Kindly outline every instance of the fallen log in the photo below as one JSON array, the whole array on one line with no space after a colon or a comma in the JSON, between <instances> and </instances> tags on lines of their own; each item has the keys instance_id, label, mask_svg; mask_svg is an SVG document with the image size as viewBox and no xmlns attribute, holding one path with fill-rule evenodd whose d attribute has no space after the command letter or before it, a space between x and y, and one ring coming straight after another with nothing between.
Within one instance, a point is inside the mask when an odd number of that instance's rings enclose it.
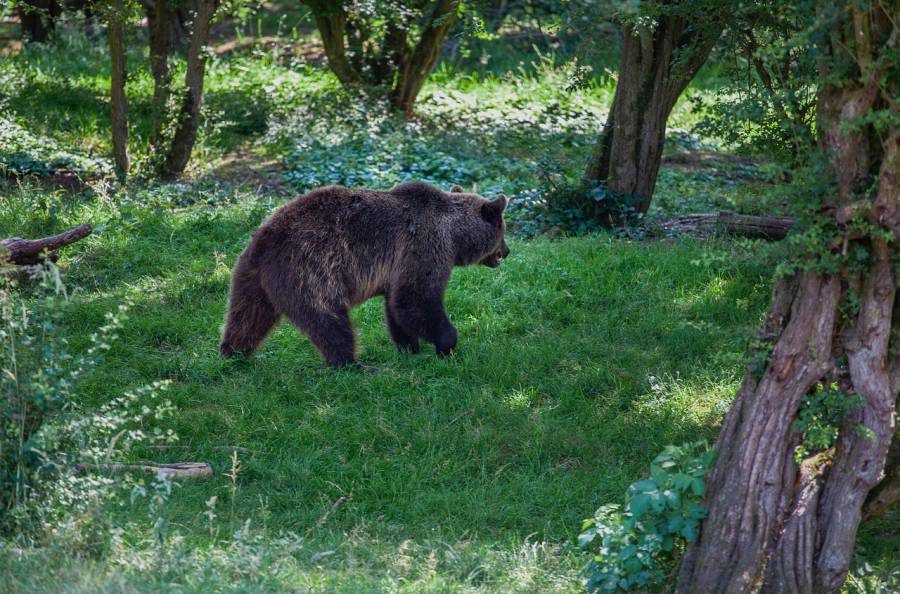
<instances>
[{"instance_id":1,"label":"fallen log","mask_svg":"<svg viewBox=\"0 0 900 594\"><path fill-rule=\"evenodd\" d=\"M203 462L181 462L176 463L149 465L111 463L107 464L79 464L75 467L80 471L85 471L89 470L112 473L119 473L134 472L158 475L167 478L212 478L212 468L210 464Z\"/></svg>"},{"instance_id":2,"label":"fallen log","mask_svg":"<svg viewBox=\"0 0 900 594\"><path fill-rule=\"evenodd\" d=\"M80 240L92 233L92 225L84 224L54 236L31 240L15 237L10 238L0 241L0 261L21 265L31 265L36 264L48 258L55 262L58 258L57 249Z\"/></svg>"},{"instance_id":3,"label":"fallen log","mask_svg":"<svg viewBox=\"0 0 900 594\"><path fill-rule=\"evenodd\" d=\"M708 234L717 233L760 239L777 240L784 239L794 224L794 220L788 217L743 215L728 211L721 211L717 213L703 213L686 215L660 221L649 225L649 229L671 232L687 232Z\"/></svg>"}]
</instances>

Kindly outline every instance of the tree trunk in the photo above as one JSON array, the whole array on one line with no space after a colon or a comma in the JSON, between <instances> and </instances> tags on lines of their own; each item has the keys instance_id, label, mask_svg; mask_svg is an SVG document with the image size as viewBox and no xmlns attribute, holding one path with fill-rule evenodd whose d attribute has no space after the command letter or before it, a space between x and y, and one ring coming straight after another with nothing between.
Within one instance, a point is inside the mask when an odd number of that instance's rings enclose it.
<instances>
[{"instance_id":1,"label":"tree trunk","mask_svg":"<svg viewBox=\"0 0 900 594\"><path fill-rule=\"evenodd\" d=\"M719 13L706 15L702 24L689 22L683 18L670 15L661 16L653 31L644 26L629 24L623 26L620 65L614 98L603 131L590 159L585 174L585 182L591 186L603 185L613 193L636 197L635 210L641 215L649 208L661 161L667 120L678 98L706 60L724 28L723 8ZM616 221L602 221L608 224Z\"/></svg>"},{"instance_id":2,"label":"tree trunk","mask_svg":"<svg viewBox=\"0 0 900 594\"><path fill-rule=\"evenodd\" d=\"M168 0L157 0L153 2L145 2L149 32L149 56L152 76L154 81L154 89L151 107L151 136L150 140L151 150L156 150L162 144L166 122L167 107L171 91L171 71L169 59L173 46L173 36L176 15L169 5Z\"/></svg>"},{"instance_id":3,"label":"tree trunk","mask_svg":"<svg viewBox=\"0 0 900 594\"><path fill-rule=\"evenodd\" d=\"M900 499L900 433L895 432L891 447L885 467L885 478L870 492L863 509L863 522L880 517L887 513Z\"/></svg>"},{"instance_id":4,"label":"tree trunk","mask_svg":"<svg viewBox=\"0 0 900 594\"><path fill-rule=\"evenodd\" d=\"M849 569L856 533L868 494L882 480L888 451L893 437L900 365L890 354L896 287L893 260L898 253L893 238L900 229L900 187L897 183L899 130L879 130L859 118L889 108L889 84L879 87L883 74L879 54L891 46L886 40L897 34L880 4L863 13L846 9L832 31L825 51L831 61L822 64L817 114L819 144L828 158L836 180L835 194L827 198L822 210L836 228L831 257L847 256L849 248L864 249L870 255L864 272L854 265L820 266L778 281L760 341L772 346L763 370L748 368L744 383L726 417L716 445L719 457L708 477L706 504L709 511L698 540L690 546L682 561L677 592L787 592L825 594L839 591ZM865 404L842 420L835 448L803 462L799 469L792 459L799 437L792 428L803 395L821 385L836 382L844 393L860 395ZM873 230L864 235L847 225L853 219ZM859 302L858 314L843 307L850 297ZM878 190L873 199L866 194L873 186ZM840 81L831 78L834 72L844 72ZM857 72L847 73L848 61Z\"/></svg>"},{"instance_id":5,"label":"tree trunk","mask_svg":"<svg viewBox=\"0 0 900 594\"><path fill-rule=\"evenodd\" d=\"M343 85L347 86L356 85L362 82L362 77L353 67L346 55L344 39L346 22L346 16L342 7L334 5L328 2L308 2L312 11L323 45L329 67Z\"/></svg>"},{"instance_id":6,"label":"tree trunk","mask_svg":"<svg viewBox=\"0 0 900 594\"><path fill-rule=\"evenodd\" d=\"M36 42L44 42L55 29L55 22L62 12L62 8L59 0L23 0L15 5L19 16L24 38L29 41Z\"/></svg>"},{"instance_id":7,"label":"tree trunk","mask_svg":"<svg viewBox=\"0 0 900 594\"><path fill-rule=\"evenodd\" d=\"M212 21L218 8L219 0L197 0L196 11L192 24L193 32L187 58L184 94L175 117L175 129L171 142L158 171L158 178L165 180L173 180L181 176L188 162L196 139L204 84L206 57L205 48L208 43Z\"/></svg>"},{"instance_id":8,"label":"tree trunk","mask_svg":"<svg viewBox=\"0 0 900 594\"><path fill-rule=\"evenodd\" d=\"M431 72L439 56L440 50L455 21L459 5L459 0L439 0L432 13L411 56L400 64L397 80L391 93L393 105L408 118L412 116L416 98L424 83Z\"/></svg>"},{"instance_id":9,"label":"tree trunk","mask_svg":"<svg viewBox=\"0 0 900 594\"><path fill-rule=\"evenodd\" d=\"M412 16L405 16L398 22L384 24L384 35L380 42L375 41L367 23L350 19L342 4L323 0L304 0L311 10L323 44L329 67L345 87L367 85L371 89L386 90L391 104L408 118L412 116L416 98L437 60L442 46L454 23L459 7L459 0L438 0L425 21L418 41L413 48L408 41Z\"/></svg>"},{"instance_id":10,"label":"tree trunk","mask_svg":"<svg viewBox=\"0 0 900 594\"><path fill-rule=\"evenodd\" d=\"M123 0L113 0L111 4L112 13L110 17L108 33L111 61L111 92L110 96L113 152L117 179L124 184L129 170L127 101L125 92L126 68L124 18L125 20Z\"/></svg>"}]
</instances>

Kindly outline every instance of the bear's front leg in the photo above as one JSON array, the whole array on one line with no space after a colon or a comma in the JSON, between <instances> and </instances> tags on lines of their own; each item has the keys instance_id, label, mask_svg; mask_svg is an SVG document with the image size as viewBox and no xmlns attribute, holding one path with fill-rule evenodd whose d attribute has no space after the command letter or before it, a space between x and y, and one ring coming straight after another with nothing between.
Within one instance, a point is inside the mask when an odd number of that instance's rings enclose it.
<instances>
[{"instance_id":1,"label":"bear's front leg","mask_svg":"<svg viewBox=\"0 0 900 594\"><path fill-rule=\"evenodd\" d=\"M385 319L390 334L397 348L401 352L406 352L415 354L419 352L419 338L414 334L409 334L401 325L392 311L391 303L389 299L385 299Z\"/></svg>"},{"instance_id":2,"label":"bear's front leg","mask_svg":"<svg viewBox=\"0 0 900 594\"><path fill-rule=\"evenodd\" d=\"M442 300L442 292L436 288L432 290L410 287L406 289L399 289L391 295L390 306L394 319L407 335L420 336L434 345L437 355L442 357L450 354L455 348L457 344L457 331L447 317Z\"/></svg>"}]
</instances>

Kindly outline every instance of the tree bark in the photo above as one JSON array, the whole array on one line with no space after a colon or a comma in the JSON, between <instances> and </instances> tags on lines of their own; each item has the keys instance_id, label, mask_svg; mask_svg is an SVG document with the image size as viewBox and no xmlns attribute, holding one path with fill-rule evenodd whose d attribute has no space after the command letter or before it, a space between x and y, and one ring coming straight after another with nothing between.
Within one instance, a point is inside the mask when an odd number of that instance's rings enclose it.
<instances>
[{"instance_id":1,"label":"tree bark","mask_svg":"<svg viewBox=\"0 0 900 594\"><path fill-rule=\"evenodd\" d=\"M164 134L164 129L166 122L167 107L171 91L171 69L169 59L173 47L175 22L176 14L170 7L167 0L156 0L144 2L148 19L149 37L149 56L152 76L154 81L154 89L151 107L151 136L150 140L151 150L155 150L160 147Z\"/></svg>"},{"instance_id":2,"label":"tree bark","mask_svg":"<svg viewBox=\"0 0 900 594\"><path fill-rule=\"evenodd\" d=\"M181 176L189 160L196 138L202 101L206 60L206 47L209 42L211 24L219 5L219 0L197 0L193 23L193 32L187 58L184 95L175 117L175 130L167 152L158 172L158 178L165 180L173 180Z\"/></svg>"},{"instance_id":3,"label":"tree bark","mask_svg":"<svg viewBox=\"0 0 900 594\"><path fill-rule=\"evenodd\" d=\"M716 12L700 17L693 23L680 16L666 15L660 17L653 31L644 26L625 24L622 29L622 45L617 84L611 108L601 136L588 163L585 173L585 182L590 186L602 185L614 193L637 197L635 208L638 214L645 213L650 205L662 157L667 120L678 98L704 63L724 28L727 2ZM605 224L615 224L615 221L600 220Z\"/></svg>"},{"instance_id":4,"label":"tree bark","mask_svg":"<svg viewBox=\"0 0 900 594\"><path fill-rule=\"evenodd\" d=\"M356 85L362 83L362 78L350 62L346 54L344 39L346 23L346 15L341 5L336 6L329 2L306 2L310 5L323 45L329 67L343 85L348 86Z\"/></svg>"},{"instance_id":5,"label":"tree bark","mask_svg":"<svg viewBox=\"0 0 900 594\"><path fill-rule=\"evenodd\" d=\"M120 182L125 182L129 169L127 100L125 92L126 72L125 38L124 21L125 17L124 12L123 0L112 0L111 5L112 13L110 17L108 33L111 61L111 92L110 96L113 152L116 174Z\"/></svg>"},{"instance_id":6,"label":"tree bark","mask_svg":"<svg viewBox=\"0 0 900 594\"><path fill-rule=\"evenodd\" d=\"M90 464L84 463L76 465L79 471L94 471L115 474L134 472L156 475L171 479L200 478L204 479L212 477L212 468L209 463L201 462L181 462L177 463L153 464L144 465L115 463L103 464Z\"/></svg>"},{"instance_id":7,"label":"tree bark","mask_svg":"<svg viewBox=\"0 0 900 594\"><path fill-rule=\"evenodd\" d=\"M863 507L863 521L867 521L884 515L900 501L900 434L895 432L885 467L885 477L870 493Z\"/></svg>"},{"instance_id":8,"label":"tree bark","mask_svg":"<svg viewBox=\"0 0 900 594\"><path fill-rule=\"evenodd\" d=\"M862 117L890 107L890 84L883 84L879 55L898 34L881 5L873 5L861 16L858 9L844 9L832 27L821 70L817 113L819 145L828 159L835 178L835 192L826 198L821 210L837 230L832 242L833 256L846 255L850 247L865 249L869 255L866 269L860 272L855 265L814 267L777 283L761 342L772 345L762 372L751 366L716 443L720 456L709 474L706 504L709 511L698 540L688 548L680 568L677 592L784 592L827 594L839 591L849 570L855 537L868 495L881 482L889 500L892 481L884 479L885 464L894 432L900 366L896 357L890 357L897 281L892 263L898 251L894 240L900 206L900 187L897 183L899 132L878 130ZM791 429L803 396L820 384L838 383L844 393L860 395L865 403L842 420L835 448L797 466L792 458L799 436ZM852 220L866 223L873 230L865 235L847 225ZM855 315L842 306L850 295L860 303ZM848 74L848 63L858 70ZM843 80L831 78L838 70ZM867 194L875 186L877 195Z\"/></svg>"}]
</instances>

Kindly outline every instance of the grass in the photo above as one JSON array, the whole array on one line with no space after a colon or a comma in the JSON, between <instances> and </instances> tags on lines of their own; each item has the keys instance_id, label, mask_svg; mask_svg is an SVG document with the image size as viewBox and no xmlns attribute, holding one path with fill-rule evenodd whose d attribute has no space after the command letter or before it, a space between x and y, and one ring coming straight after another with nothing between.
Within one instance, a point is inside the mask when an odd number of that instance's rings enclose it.
<instances>
[{"instance_id":1,"label":"grass","mask_svg":"<svg viewBox=\"0 0 900 594\"><path fill-rule=\"evenodd\" d=\"M743 372L745 348L767 305L773 255L763 244L713 239L630 240L599 234L582 237L510 239L511 257L498 269L468 268L455 271L446 304L460 335L460 351L450 359L397 354L383 325L381 300L372 300L352 312L363 362L381 370L375 374L325 369L308 340L283 323L253 359L228 363L218 356L217 339L225 308L231 265L262 218L329 165L370 185L391 185L383 161L359 160L360 146L388 156L391 175L408 175L424 152L437 154L431 180L513 192L540 191L540 160L562 163L565 175L577 176L611 98L609 81L572 93L562 93L560 69L532 53L518 60L536 67L517 71L508 55L497 70L443 66L424 91L420 126L406 129L378 114L332 125L325 107L337 93L334 80L316 65L287 64L268 52L219 59L210 66L205 120L188 184L138 185L112 195L102 184L75 196L30 185L0 184L0 235L42 236L85 221L96 225L95 235L65 250L61 265L69 291L65 322L72 352L83 348L105 312L130 301L131 318L102 364L80 383L81 405L92 409L127 390L165 378L178 413L166 423L181 437L173 449L138 449L125 455L126 461L204 460L214 465L212 480L180 483L151 510L146 498L125 499L104 510L115 529L99 548L74 549L62 542L31 549L7 541L0 549L0 592L103 591L576 592L584 558L572 544L582 521L601 504L621 500L626 486L647 472L648 463L665 444L714 438ZM31 48L0 66L1 105L7 118L83 156L108 153L107 77L91 65L105 62L103 44L74 34L48 49ZM660 177L658 214L721 207L751 209L773 189L740 164L716 159L699 167L667 162ZM860 546L874 576L858 563L853 592L875 592L886 583L881 575L898 566L898 516L864 527ZM239 149L280 162L284 186L259 192L257 180L225 179L216 174L219 159ZM149 77L136 50L129 87L136 130L147 130ZM316 119L337 136L317 152L299 142L298 130ZM689 137L674 135L669 154L707 154ZM681 102L669 127L687 130L696 116ZM359 145L360 128L375 140Z\"/></svg>"},{"instance_id":2,"label":"grass","mask_svg":"<svg viewBox=\"0 0 900 594\"><path fill-rule=\"evenodd\" d=\"M81 384L86 405L98 404L151 379L172 379L169 395L179 411L170 425L182 438L177 450L133 452L134 460L209 460L217 472L212 481L182 484L163 511L172 533L203 549L225 540L246 521L304 535L289 579L312 580L321 565L336 575L323 589L392 589L385 564L409 562L408 574L425 590L444 582L449 589L475 586L459 565L489 563L483 587L538 591L573 589L579 561L569 544L581 521L601 503L617 499L662 446L713 434L737 384L744 345L766 303L768 271L725 242L630 243L601 236L560 240L511 241L512 255L500 269L468 268L456 271L447 298L448 311L460 332L460 353L444 361L429 353L409 357L396 353L383 325L380 301L371 301L353 312L364 362L381 368L380 373L335 372L324 368L310 342L284 323L253 359L231 364L217 354L217 337L224 310L231 263L272 202L240 194L225 206L171 210L113 200L99 214L93 201L63 208L51 229L84 219L99 220L104 230L71 251L63 265L72 295L65 316L74 351L114 304L132 301L131 319L102 366ZM562 582L506 582L523 555L535 555L541 563L528 571L562 572ZM231 502L228 445L241 446L236 498ZM232 507L209 526L201 514L212 495ZM125 572L128 588L152 589L160 584ZM70 576L50 574L30 586L49 589ZM117 511L123 523L146 514L140 506ZM432 553L438 555L430 578L420 574ZM15 219L0 216L0 235L11 231ZM103 572L82 561L70 571ZM90 588L109 586L99 574ZM335 554L311 561L325 550Z\"/></svg>"}]
</instances>

